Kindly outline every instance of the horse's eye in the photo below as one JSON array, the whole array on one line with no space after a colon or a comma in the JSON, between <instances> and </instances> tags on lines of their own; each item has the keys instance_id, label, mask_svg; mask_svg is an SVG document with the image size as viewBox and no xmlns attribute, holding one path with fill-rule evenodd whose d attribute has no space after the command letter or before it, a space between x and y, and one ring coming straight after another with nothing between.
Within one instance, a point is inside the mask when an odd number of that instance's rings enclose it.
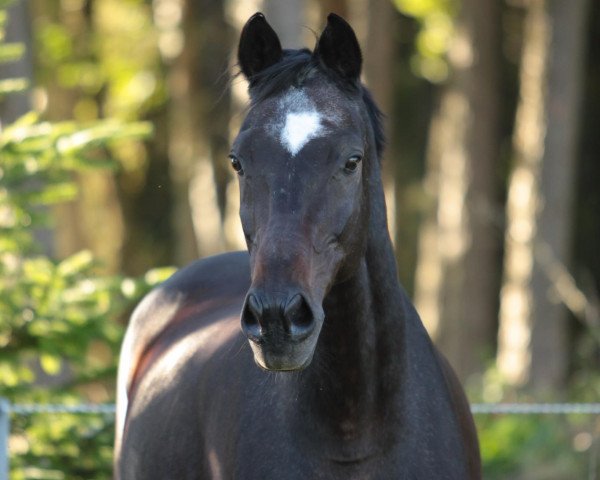
<instances>
[{"instance_id":1,"label":"horse's eye","mask_svg":"<svg viewBox=\"0 0 600 480\"><path fill-rule=\"evenodd\" d=\"M362 159L363 158L358 155L354 155L349 158L346 163L344 167L344 168L347 173L351 173L357 170L359 164Z\"/></svg>"},{"instance_id":2,"label":"horse's eye","mask_svg":"<svg viewBox=\"0 0 600 480\"><path fill-rule=\"evenodd\" d=\"M234 155L230 155L229 157L231 164L232 168L240 175L244 174L243 173L243 169L240 161Z\"/></svg>"}]
</instances>

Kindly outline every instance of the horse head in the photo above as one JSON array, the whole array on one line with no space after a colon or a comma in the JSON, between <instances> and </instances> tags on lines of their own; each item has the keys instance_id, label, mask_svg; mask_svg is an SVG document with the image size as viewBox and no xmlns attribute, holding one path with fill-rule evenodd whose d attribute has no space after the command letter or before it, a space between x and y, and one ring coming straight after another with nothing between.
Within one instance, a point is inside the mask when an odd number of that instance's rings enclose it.
<instances>
[{"instance_id":1,"label":"horse head","mask_svg":"<svg viewBox=\"0 0 600 480\"><path fill-rule=\"evenodd\" d=\"M251 105L232 148L230 158L240 182L240 216L250 256L252 281L241 315L242 328L251 345L256 363L267 370L299 370L310 364L324 320L323 302L332 285L341 282L354 271L366 248L368 229L368 186L378 155L377 129L379 113L359 80L362 60L360 48L353 30L343 19L331 13L314 50L283 50L276 34L262 14L257 13L245 25L240 39L238 57L241 70L249 82Z\"/></svg>"}]
</instances>

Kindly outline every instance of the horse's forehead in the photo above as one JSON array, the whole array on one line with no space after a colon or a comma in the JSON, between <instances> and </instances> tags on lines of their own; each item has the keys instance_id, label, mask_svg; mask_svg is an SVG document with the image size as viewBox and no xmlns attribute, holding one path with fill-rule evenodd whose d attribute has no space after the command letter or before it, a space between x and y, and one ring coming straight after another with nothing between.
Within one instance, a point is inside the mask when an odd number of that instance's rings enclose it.
<instances>
[{"instance_id":1,"label":"horse's forehead","mask_svg":"<svg viewBox=\"0 0 600 480\"><path fill-rule=\"evenodd\" d=\"M261 108L260 120L269 136L273 138L294 157L306 144L312 140L332 133L334 127L343 127L345 123L350 123L351 112L347 102L334 89L313 89L292 87L271 100Z\"/></svg>"},{"instance_id":2,"label":"horse's forehead","mask_svg":"<svg viewBox=\"0 0 600 480\"><path fill-rule=\"evenodd\" d=\"M341 93L335 88L328 85L320 87L291 87L283 92L274 99L280 112L311 110L326 110L338 115L343 115L348 106Z\"/></svg>"}]
</instances>

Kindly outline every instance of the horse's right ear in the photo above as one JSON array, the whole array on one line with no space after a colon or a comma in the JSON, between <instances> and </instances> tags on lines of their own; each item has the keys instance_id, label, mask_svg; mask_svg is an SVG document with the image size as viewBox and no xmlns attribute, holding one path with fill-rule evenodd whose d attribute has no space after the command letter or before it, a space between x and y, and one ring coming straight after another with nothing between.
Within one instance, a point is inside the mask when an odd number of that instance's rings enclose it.
<instances>
[{"instance_id":1,"label":"horse's right ear","mask_svg":"<svg viewBox=\"0 0 600 480\"><path fill-rule=\"evenodd\" d=\"M242 72L246 78L250 81L254 75L276 63L282 58L283 53L280 41L276 33L267 22L263 14L259 12L251 17L244 26L242 31L238 48L238 61Z\"/></svg>"}]
</instances>

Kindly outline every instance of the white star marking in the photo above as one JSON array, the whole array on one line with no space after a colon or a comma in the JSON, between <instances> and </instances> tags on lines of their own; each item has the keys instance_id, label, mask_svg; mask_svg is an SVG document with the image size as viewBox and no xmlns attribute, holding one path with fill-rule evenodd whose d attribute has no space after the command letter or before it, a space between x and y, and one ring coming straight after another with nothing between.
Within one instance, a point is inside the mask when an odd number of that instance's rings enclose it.
<instances>
[{"instance_id":1,"label":"white star marking","mask_svg":"<svg viewBox=\"0 0 600 480\"><path fill-rule=\"evenodd\" d=\"M322 130L321 117L319 113L315 111L306 112L288 113L286 117L285 124L281 133L280 140L283 146L294 156L312 139L318 136Z\"/></svg>"}]
</instances>

